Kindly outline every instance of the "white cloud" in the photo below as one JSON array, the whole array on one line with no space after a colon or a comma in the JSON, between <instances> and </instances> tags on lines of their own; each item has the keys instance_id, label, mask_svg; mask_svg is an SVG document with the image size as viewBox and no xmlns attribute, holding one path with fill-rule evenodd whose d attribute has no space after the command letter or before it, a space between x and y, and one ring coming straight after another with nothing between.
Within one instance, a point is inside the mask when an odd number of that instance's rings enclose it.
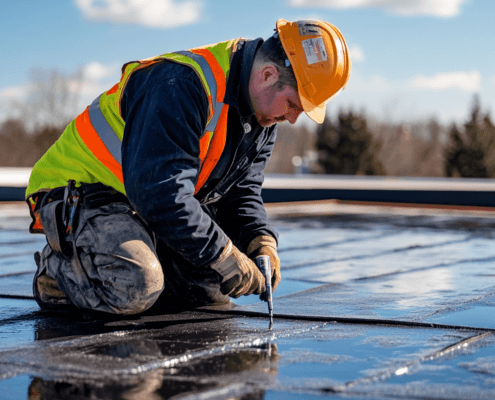
<instances>
[{"instance_id":1,"label":"white cloud","mask_svg":"<svg viewBox=\"0 0 495 400\"><path fill-rule=\"evenodd\" d=\"M2 89L0 89L0 100L5 102L22 100L27 96L29 89L29 85L25 84L27 85L14 86L6 87Z\"/></svg>"},{"instance_id":2,"label":"white cloud","mask_svg":"<svg viewBox=\"0 0 495 400\"><path fill-rule=\"evenodd\" d=\"M66 89L74 95L80 107L76 112L79 113L98 96L109 89L120 80L120 74L122 63L117 62L109 63L102 63L97 61L93 61L70 73L63 73L57 70L58 83L62 85L64 90ZM37 82L31 82L23 85L0 88L0 123L8 117L13 115L17 116L19 112L29 101L29 97L36 93L37 89ZM40 78L51 72L42 70ZM47 78L41 81L49 85ZM56 86L60 89L60 85Z\"/></svg>"},{"instance_id":3,"label":"white cloud","mask_svg":"<svg viewBox=\"0 0 495 400\"><path fill-rule=\"evenodd\" d=\"M336 113L341 108L351 108L355 110L365 110L367 114L379 120L396 122L425 120L435 115L441 123L448 124L454 121L462 123L468 115L474 91L480 94L483 107L495 104L495 97L491 85L482 85L485 81L478 72L461 72L453 73L454 77L447 80L448 84L443 83L442 78L435 82L432 78L442 75L452 75L450 74L439 74L432 77L424 77L420 80L416 77L393 80L385 75L367 74L366 70L361 71L361 64L357 64L353 69L346 89L329 104L330 113ZM461 85L462 79L455 77L459 74L465 81ZM423 86L413 86L413 83L420 84ZM430 84L425 86L426 81ZM464 89L470 87L469 91Z\"/></svg>"},{"instance_id":4,"label":"white cloud","mask_svg":"<svg viewBox=\"0 0 495 400\"><path fill-rule=\"evenodd\" d=\"M375 74L371 75L365 75L360 72L358 68L353 67L349 81L344 91L344 93L354 92L359 93L387 93L395 90L400 88L401 84L397 82L390 80L383 76Z\"/></svg>"},{"instance_id":5,"label":"white cloud","mask_svg":"<svg viewBox=\"0 0 495 400\"><path fill-rule=\"evenodd\" d=\"M93 61L80 68L79 71L71 74L60 73L59 77L71 92L79 94L84 101L89 101L101 93L111 88L120 78L120 68L122 64L118 63L111 63L105 64L95 61ZM18 102L24 102L27 98L36 88L36 83L27 83L23 85L0 88L0 104L6 104Z\"/></svg>"},{"instance_id":6,"label":"white cloud","mask_svg":"<svg viewBox=\"0 0 495 400\"><path fill-rule=\"evenodd\" d=\"M105 91L109 90L112 86L120 80L121 63L110 63L106 64L94 61L87 64L81 68L81 80L73 80L69 83L69 87L72 92L79 93L81 100L83 104L88 104L92 102L92 100Z\"/></svg>"},{"instance_id":7,"label":"white cloud","mask_svg":"<svg viewBox=\"0 0 495 400\"><path fill-rule=\"evenodd\" d=\"M202 10L203 4L201 0L187 0L183 1L175 0L74 0L76 5L82 12L85 18L92 20L102 20L120 23L140 25L157 28L171 28L194 23L199 20Z\"/></svg>"},{"instance_id":8,"label":"white cloud","mask_svg":"<svg viewBox=\"0 0 495 400\"><path fill-rule=\"evenodd\" d=\"M354 46L350 48L349 49L350 56L352 63L359 63L364 61L364 53L361 48L357 46Z\"/></svg>"},{"instance_id":9,"label":"white cloud","mask_svg":"<svg viewBox=\"0 0 495 400\"><path fill-rule=\"evenodd\" d=\"M95 61L88 64L82 68L83 76L86 80L91 80L91 81L104 79L116 74L119 70L120 66L116 63L112 64L108 64L106 65Z\"/></svg>"},{"instance_id":10,"label":"white cloud","mask_svg":"<svg viewBox=\"0 0 495 400\"><path fill-rule=\"evenodd\" d=\"M481 86L481 74L477 71L472 71L470 72L462 72L440 73L430 76L418 75L410 80L410 87L415 88L437 90L443 90L452 88L456 88L468 92L479 91Z\"/></svg>"},{"instance_id":11,"label":"white cloud","mask_svg":"<svg viewBox=\"0 0 495 400\"><path fill-rule=\"evenodd\" d=\"M395 14L411 16L414 15L430 15L447 18L455 16L460 13L460 6L468 0L290 0L290 5L296 7L320 7L336 9L367 8L380 8Z\"/></svg>"}]
</instances>

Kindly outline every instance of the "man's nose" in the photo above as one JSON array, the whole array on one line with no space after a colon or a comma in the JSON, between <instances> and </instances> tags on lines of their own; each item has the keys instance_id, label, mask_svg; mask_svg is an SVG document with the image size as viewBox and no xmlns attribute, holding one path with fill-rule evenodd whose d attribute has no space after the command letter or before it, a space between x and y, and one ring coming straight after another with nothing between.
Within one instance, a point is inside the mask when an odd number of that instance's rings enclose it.
<instances>
[{"instance_id":1,"label":"man's nose","mask_svg":"<svg viewBox=\"0 0 495 400\"><path fill-rule=\"evenodd\" d=\"M294 112L289 113L286 115L286 119L292 124L296 124L295 123L300 115L302 113L300 112L292 111Z\"/></svg>"}]
</instances>

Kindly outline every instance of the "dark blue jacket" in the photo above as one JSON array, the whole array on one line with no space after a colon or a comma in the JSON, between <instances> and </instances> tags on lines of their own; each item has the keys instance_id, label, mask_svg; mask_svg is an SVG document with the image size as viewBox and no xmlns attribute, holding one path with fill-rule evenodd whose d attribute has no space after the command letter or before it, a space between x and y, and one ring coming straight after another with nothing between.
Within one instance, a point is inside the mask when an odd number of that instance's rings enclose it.
<instances>
[{"instance_id":1,"label":"dark blue jacket","mask_svg":"<svg viewBox=\"0 0 495 400\"><path fill-rule=\"evenodd\" d=\"M125 124L122 152L123 177L127 195L136 212L145 220L158 237L192 264L200 268L208 265L218 257L230 238L241 251L245 251L249 243L256 235L267 234L277 238L277 233L270 225L261 198L261 187L264 177L263 171L268 163L276 137L276 126L264 128L259 125L254 117L248 94L248 86L251 69L256 51L263 39L242 42L232 59L224 103L229 104L226 147L218 163L202 189L194 196L195 186L199 172L199 140L204 133L207 120L208 101L200 79L192 68L168 61L163 61L133 73L125 89L121 102L121 111Z\"/></svg>"}]
</instances>

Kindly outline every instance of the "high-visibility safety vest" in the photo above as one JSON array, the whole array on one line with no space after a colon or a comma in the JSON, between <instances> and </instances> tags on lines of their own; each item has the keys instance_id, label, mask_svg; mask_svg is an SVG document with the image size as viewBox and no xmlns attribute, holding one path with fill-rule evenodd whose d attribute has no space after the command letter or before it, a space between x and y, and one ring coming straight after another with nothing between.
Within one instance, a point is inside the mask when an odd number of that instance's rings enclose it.
<instances>
[{"instance_id":1,"label":"high-visibility safety vest","mask_svg":"<svg viewBox=\"0 0 495 400\"><path fill-rule=\"evenodd\" d=\"M228 106L223 103L232 57L239 39L235 39L184 51L174 52L143 60L128 63L123 66L121 80L109 90L103 93L74 120L70 123L57 141L34 166L26 193L28 202L34 203L36 199L35 193L66 185L69 179L75 180L76 184L101 182L125 194L123 179L121 156L121 147L125 123L121 115L120 101L126 85L133 72L151 65L165 59L185 65L194 69L202 82L209 101L209 112L205 131L200 140L200 165L199 174L195 188L195 194L204 185L221 156L226 142Z\"/></svg>"}]
</instances>

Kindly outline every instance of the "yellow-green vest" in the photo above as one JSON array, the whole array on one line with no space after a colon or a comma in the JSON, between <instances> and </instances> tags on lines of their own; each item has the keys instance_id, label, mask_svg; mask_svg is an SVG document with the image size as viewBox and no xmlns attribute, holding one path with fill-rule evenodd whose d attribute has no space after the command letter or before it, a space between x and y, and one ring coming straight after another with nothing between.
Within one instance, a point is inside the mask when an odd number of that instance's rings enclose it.
<instances>
[{"instance_id":1,"label":"yellow-green vest","mask_svg":"<svg viewBox=\"0 0 495 400\"><path fill-rule=\"evenodd\" d=\"M239 39L235 39L184 51L169 53L143 60L128 63L123 66L121 80L109 90L103 93L74 120L69 124L60 137L34 166L26 193L27 201L33 209L37 198L36 194L57 187L66 186L69 179L75 180L76 184L101 182L125 194L121 161L121 147L124 131L124 121L121 116L120 101L126 85L132 73L137 70L151 65L165 59L186 65L194 69L200 78L209 101L209 112L206 129L200 140L200 168L195 189L195 194L202 187L220 158L225 146L226 139L228 106L223 103L232 57Z\"/></svg>"}]
</instances>

